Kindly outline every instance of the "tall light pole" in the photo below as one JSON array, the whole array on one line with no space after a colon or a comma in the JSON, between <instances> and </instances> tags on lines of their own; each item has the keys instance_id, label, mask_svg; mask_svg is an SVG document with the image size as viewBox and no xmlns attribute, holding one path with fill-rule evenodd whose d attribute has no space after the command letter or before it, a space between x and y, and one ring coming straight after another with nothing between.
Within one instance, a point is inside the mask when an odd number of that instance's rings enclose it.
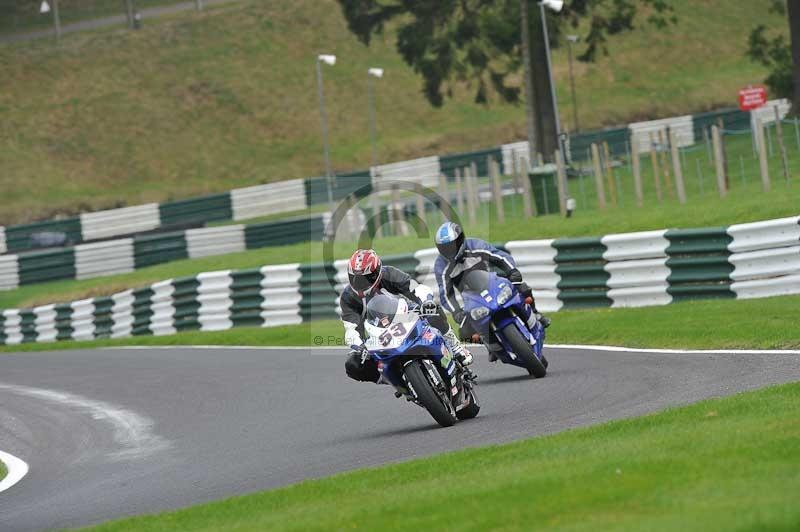
<instances>
[{"instance_id":1,"label":"tall light pole","mask_svg":"<svg viewBox=\"0 0 800 532\"><path fill-rule=\"evenodd\" d=\"M58 0L53 0L53 9L52 9L55 28L56 36L56 40L60 39L61 35L61 24L59 11ZM40 14L46 14L51 12L51 8L47 1L48 0L43 0L40 6Z\"/></svg>"},{"instance_id":2,"label":"tall light pole","mask_svg":"<svg viewBox=\"0 0 800 532\"><path fill-rule=\"evenodd\" d=\"M324 153L324 159L327 189L328 199L331 209L333 209L332 174L330 159L328 135L328 124L325 106L323 88L321 64L324 63L331 66L335 65L337 56L328 54L321 54L317 56L316 67L320 112L322 129Z\"/></svg>"},{"instance_id":3,"label":"tall light pole","mask_svg":"<svg viewBox=\"0 0 800 532\"><path fill-rule=\"evenodd\" d=\"M368 89L369 111L369 121L372 156L371 164L374 169L377 165L377 155L375 106L374 85L373 77L379 79L383 77L384 71L382 68L373 67L368 69Z\"/></svg>"},{"instance_id":4,"label":"tall light pole","mask_svg":"<svg viewBox=\"0 0 800 532\"><path fill-rule=\"evenodd\" d=\"M132 29L134 28L134 17L135 9L133 5L132 0L125 0L126 14L127 21L128 23L128 27Z\"/></svg>"},{"instance_id":5,"label":"tall light pole","mask_svg":"<svg viewBox=\"0 0 800 532\"><path fill-rule=\"evenodd\" d=\"M546 51L548 72L550 83L552 103L555 117L556 132L557 138L557 144L563 154L563 148L561 140L561 127L556 95L556 90L552 70L550 45L549 44L549 37L546 19L545 7L558 14L562 9L564 4L563 0L543 0L539 2L544 41Z\"/></svg>"},{"instance_id":6,"label":"tall light pole","mask_svg":"<svg viewBox=\"0 0 800 532\"><path fill-rule=\"evenodd\" d=\"M573 71L573 50L572 45L578 42L579 38L577 35L567 35L569 62L569 72L572 97L573 117L573 128L576 133L580 131L578 116L578 111L576 94Z\"/></svg>"},{"instance_id":7,"label":"tall light pole","mask_svg":"<svg viewBox=\"0 0 800 532\"><path fill-rule=\"evenodd\" d=\"M530 37L528 0L520 0L521 22L522 48L524 76L525 104L527 135L529 145L528 156L528 169L532 168L535 164L536 147L536 133L535 118L533 108L533 89L531 77Z\"/></svg>"}]
</instances>

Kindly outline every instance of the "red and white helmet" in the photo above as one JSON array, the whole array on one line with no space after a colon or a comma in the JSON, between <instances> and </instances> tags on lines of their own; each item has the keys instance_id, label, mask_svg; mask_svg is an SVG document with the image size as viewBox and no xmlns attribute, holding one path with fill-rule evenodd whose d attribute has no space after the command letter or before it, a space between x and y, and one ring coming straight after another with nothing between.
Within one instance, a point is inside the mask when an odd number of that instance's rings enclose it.
<instances>
[{"instance_id":1,"label":"red and white helmet","mask_svg":"<svg viewBox=\"0 0 800 532\"><path fill-rule=\"evenodd\" d=\"M380 282L382 275L382 265L380 257L371 249L367 250L359 249L351 256L348 266L348 273L349 283L352 289L361 297L371 294L376 288Z\"/></svg>"}]
</instances>

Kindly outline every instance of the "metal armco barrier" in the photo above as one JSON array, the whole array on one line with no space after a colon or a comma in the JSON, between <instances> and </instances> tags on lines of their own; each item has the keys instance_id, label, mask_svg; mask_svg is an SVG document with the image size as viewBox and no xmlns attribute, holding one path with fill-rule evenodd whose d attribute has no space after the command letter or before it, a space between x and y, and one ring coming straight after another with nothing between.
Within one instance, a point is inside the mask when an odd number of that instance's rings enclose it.
<instances>
[{"instance_id":1,"label":"metal armco barrier","mask_svg":"<svg viewBox=\"0 0 800 532\"><path fill-rule=\"evenodd\" d=\"M513 255L523 276L533 289L540 309L547 312L588 307L634 307L662 305L685 300L712 298L753 298L800 293L800 216L717 228L666 230L608 235L596 238L577 238L507 242L503 247ZM346 281L345 260L329 264L291 264L266 266L259 269L210 272L191 277L162 281L149 287L66 304L40 306L33 309L10 309L0 312L0 343L47 342L72 339L121 338L137 335L167 335L186 330L218 331L240 326L270 327L338 317L338 296ZM436 249L425 249L412 254L385 257L385 263L398 267L438 293L433 267L437 254Z\"/></svg>"}]
</instances>

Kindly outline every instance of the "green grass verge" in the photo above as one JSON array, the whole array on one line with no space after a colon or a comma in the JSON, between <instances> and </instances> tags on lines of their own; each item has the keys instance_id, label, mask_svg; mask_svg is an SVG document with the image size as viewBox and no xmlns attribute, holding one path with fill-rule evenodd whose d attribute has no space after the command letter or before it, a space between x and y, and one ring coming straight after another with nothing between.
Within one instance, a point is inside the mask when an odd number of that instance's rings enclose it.
<instances>
[{"instance_id":1,"label":"green grass verge","mask_svg":"<svg viewBox=\"0 0 800 532\"><path fill-rule=\"evenodd\" d=\"M324 72L330 124L333 166L338 171L369 167L371 158L365 102L368 66L384 66L387 76L377 84L379 159L383 162L487 147L526 137L522 107L493 102L488 107L473 103L474 90L456 86L455 97L438 110L430 107L421 96L421 80L396 53L394 29L365 48L350 32L335 0L300 0L288 2L244 1L147 21L137 32L108 29L68 35L58 44L49 39L0 46L0 112L4 118L0 127L0 188L0 223L6 225L63 213L193 196L282 179L321 175L323 164L313 59L321 51L338 54L339 62ZM596 64L575 64L581 124L584 129L735 105L737 88L764 79L766 70L745 58L747 29L760 23L772 28L786 28L785 18L768 12L758 2L673 0L678 25L658 32L642 21L636 31L608 41L609 56L601 56ZM566 47L555 50L553 63L563 124L570 127L572 114Z\"/></svg>"},{"instance_id":2,"label":"green grass verge","mask_svg":"<svg viewBox=\"0 0 800 532\"><path fill-rule=\"evenodd\" d=\"M0 482L7 474L7 469L5 465L1 460L0 462Z\"/></svg>"},{"instance_id":3,"label":"green grass verge","mask_svg":"<svg viewBox=\"0 0 800 532\"><path fill-rule=\"evenodd\" d=\"M792 349L800 347L800 326L796 319L796 310L800 304L800 295L750 300L715 300L687 302L664 306L633 309L610 309L563 311L553 315L553 325L548 331L548 343L573 343L603 345L622 345L632 347L711 349L724 348ZM293 346L342 345L342 324L336 320L325 320L297 325L271 328L240 328L218 332L185 332L168 336L140 336L127 339L103 340L88 342L62 342L46 344L32 343L0 347L0 352L32 351L134 345L224 345Z\"/></svg>"},{"instance_id":4,"label":"green grass verge","mask_svg":"<svg viewBox=\"0 0 800 532\"><path fill-rule=\"evenodd\" d=\"M676 531L795 530L800 522L800 508L795 497L800 489L797 406L800 402L800 384L790 384L672 409L653 415L614 422L505 445L460 451L386 467L363 470L160 515L133 518L101 525L92 531L221 530L409 530L530 530L534 528L569 531L626 530Z\"/></svg>"}]
</instances>

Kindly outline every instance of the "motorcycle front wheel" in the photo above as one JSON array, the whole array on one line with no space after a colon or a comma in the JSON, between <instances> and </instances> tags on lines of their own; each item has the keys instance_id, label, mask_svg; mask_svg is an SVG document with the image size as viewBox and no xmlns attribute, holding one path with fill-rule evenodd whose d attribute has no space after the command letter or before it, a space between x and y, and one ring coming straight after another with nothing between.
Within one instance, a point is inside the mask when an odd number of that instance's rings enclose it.
<instances>
[{"instance_id":1,"label":"motorcycle front wheel","mask_svg":"<svg viewBox=\"0 0 800 532\"><path fill-rule=\"evenodd\" d=\"M477 416L480 410L480 406L477 400L477 396L472 388L469 388L467 393L469 400L469 405L457 411L457 416L459 420L471 419Z\"/></svg>"},{"instance_id":2,"label":"motorcycle front wheel","mask_svg":"<svg viewBox=\"0 0 800 532\"><path fill-rule=\"evenodd\" d=\"M536 355L533 348L520 332L514 323L512 323L503 328L502 333L510 345L515 355L518 357L530 374L536 378L541 378L545 376L547 371L546 368Z\"/></svg>"},{"instance_id":3,"label":"motorcycle front wheel","mask_svg":"<svg viewBox=\"0 0 800 532\"><path fill-rule=\"evenodd\" d=\"M437 392L426 371L419 360L416 360L405 367L405 376L408 382L414 390L416 397L419 402L442 427L449 427L455 424L458 419L456 415L455 410L450 401L441 397Z\"/></svg>"}]
</instances>

